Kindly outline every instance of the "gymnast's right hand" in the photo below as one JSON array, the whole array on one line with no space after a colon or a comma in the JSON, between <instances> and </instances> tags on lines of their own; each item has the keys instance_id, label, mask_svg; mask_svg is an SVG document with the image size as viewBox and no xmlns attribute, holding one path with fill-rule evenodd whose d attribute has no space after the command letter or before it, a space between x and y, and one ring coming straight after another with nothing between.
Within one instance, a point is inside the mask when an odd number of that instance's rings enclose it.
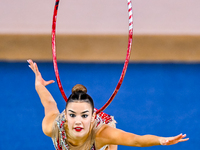
<instances>
[{"instance_id":1,"label":"gymnast's right hand","mask_svg":"<svg viewBox=\"0 0 200 150\"><path fill-rule=\"evenodd\" d=\"M26 61L29 63L29 66L35 74L35 86L43 84L41 85L46 86L50 84L56 82L53 80L45 81L42 77L42 76L38 69L37 64L30 59Z\"/></svg>"}]
</instances>

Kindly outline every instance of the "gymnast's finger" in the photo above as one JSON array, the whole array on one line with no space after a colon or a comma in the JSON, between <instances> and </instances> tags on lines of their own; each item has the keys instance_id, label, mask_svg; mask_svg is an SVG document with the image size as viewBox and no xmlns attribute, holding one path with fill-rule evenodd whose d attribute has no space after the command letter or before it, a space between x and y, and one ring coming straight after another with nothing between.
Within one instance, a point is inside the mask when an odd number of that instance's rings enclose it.
<instances>
[{"instance_id":1,"label":"gymnast's finger","mask_svg":"<svg viewBox=\"0 0 200 150\"><path fill-rule=\"evenodd\" d=\"M30 67L32 71L34 71L31 65L27 65L29 66L29 69Z\"/></svg>"},{"instance_id":2,"label":"gymnast's finger","mask_svg":"<svg viewBox=\"0 0 200 150\"><path fill-rule=\"evenodd\" d=\"M179 140L179 142L184 142L189 140L189 138L187 138Z\"/></svg>"},{"instance_id":3,"label":"gymnast's finger","mask_svg":"<svg viewBox=\"0 0 200 150\"><path fill-rule=\"evenodd\" d=\"M34 65L35 73L38 75L40 75L40 73L37 65L34 61Z\"/></svg>"},{"instance_id":4,"label":"gymnast's finger","mask_svg":"<svg viewBox=\"0 0 200 150\"><path fill-rule=\"evenodd\" d=\"M29 67L33 69L33 65L34 67L33 63L34 64L32 60L30 60L30 59L26 61L30 64Z\"/></svg>"},{"instance_id":5,"label":"gymnast's finger","mask_svg":"<svg viewBox=\"0 0 200 150\"><path fill-rule=\"evenodd\" d=\"M27 62L31 65L33 65L33 61L30 59L28 59Z\"/></svg>"},{"instance_id":6,"label":"gymnast's finger","mask_svg":"<svg viewBox=\"0 0 200 150\"><path fill-rule=\"evenodd\" d=\"M30 69L31 68L34 73L35 71L34 70L33 61L32 60L28 60L26 61L30 64L28 65Z\"/></svg>"},{"instance_id":7,"label":"gymnast's finger","mask_svg":"<svg viewBox=\"0 0 200 150\"><path fill-rule=\"evenodd\" d=\"M176 136L172 139L175 140L179 140L185 137L187 135L185 135L180 134Z\"/></svg>"},{"instance_id":8,"label":"gymnast's finger","mask_svg":"<svg viewBox=\"0 0 200 150\"><path fill-rule=\"evenodd\" d=\"M55 82L54 80L49 80L51 81L46 81L46 85L44 86L51 84Z\"/></svg>"}]
</instances>

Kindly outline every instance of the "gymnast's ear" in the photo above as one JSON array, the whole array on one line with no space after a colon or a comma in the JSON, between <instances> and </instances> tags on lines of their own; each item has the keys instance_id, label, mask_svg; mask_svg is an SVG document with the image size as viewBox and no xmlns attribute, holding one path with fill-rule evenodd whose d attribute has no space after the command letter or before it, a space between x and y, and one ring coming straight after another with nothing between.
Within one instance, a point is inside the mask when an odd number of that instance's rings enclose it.
<instances>
[{"instance_id":1,"label":"gymnast's ear","mask_svg":"<svg viewBox=\"0 0 200 150\"><path fill-rule=\"evenodd\" d=\"M96 112L94 112L92 116L92 118L91 122L95 122L94 121L96 117Z\"/></svg>"},{"instance_id":2,"label":"gymnast's ear","mask_svg":"<svg viewBox=\"0 0 200 150\"><path fill-rule=\"evenodd\" d=\"M66 121L67 121L67 117L66 110L64 110L64 116Z\"/></svg>"}]
</instances>

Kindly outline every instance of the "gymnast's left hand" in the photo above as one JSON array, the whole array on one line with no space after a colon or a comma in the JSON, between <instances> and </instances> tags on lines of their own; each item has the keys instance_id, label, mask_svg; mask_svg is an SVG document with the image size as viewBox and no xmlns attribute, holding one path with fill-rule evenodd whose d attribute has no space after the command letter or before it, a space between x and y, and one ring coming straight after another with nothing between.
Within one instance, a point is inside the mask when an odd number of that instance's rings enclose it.
<instances>
[{"instance_id":1,"label":"gymnast's left hand","mask_svg":"<svg viewBox=\"0 0 200 150\"><path fill-rule=\"evenodd\" d=\"M179 135L172 137L166 137L168 138L161 137L160 140L160 144L163 145L171 145L176 144L180 142L184 142L189 140L189 138L185 138L186 136L186 134L182 135L184 134L179 134Z\"/></svg>"},{"instance_id":2,"label":"gymnast's left hand","mask_svg":"<svg viewBox=\"0 0 200 150\"><path fill-rule=\"evenodd\" d=\"M42 77L42 76L38 68L37 64L30 59L26 61L29 63L29 66L35 74L35 86L43 84L41 85L46 86L50 84L56 82L53 80L45 81Z\"/></svg>"}]
</instances>

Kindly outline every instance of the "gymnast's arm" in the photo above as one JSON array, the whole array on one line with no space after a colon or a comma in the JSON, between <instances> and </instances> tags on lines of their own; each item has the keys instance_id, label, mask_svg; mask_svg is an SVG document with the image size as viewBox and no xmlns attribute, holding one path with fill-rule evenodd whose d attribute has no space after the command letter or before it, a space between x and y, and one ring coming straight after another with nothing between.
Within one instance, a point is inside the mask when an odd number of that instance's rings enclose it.
<instances>
[{"instance_id":1,"label":"gymnast's arm","mask_svg":"<svg viewBox=\"0 0 200 150\"><path fill-rule=\"evenodd\" d=\"M50 136L51 138L52 130L53 123L55 119L59 113L59 111L57 107L57 105L54 99L50 93L46 88L45 86L49 85L50 84L55 82L53 80L47 81L46 81L43 79L41 74L38 69L37 64L32 61L33 60L28 60L29 66L35 74L35 88L40 98L41 102L44 107L45 112L45 116L42 123L42 129L45 135Z\"/></svg>"},{"instance_id":2,"label":"gymnast's arm","mask_svg":"<svg viewBox=\"0 0 200 150\"><path fill-rule=\"evenodd\" d=\"M182 134L172 137L166 137L168 138L151 135L144 135L142 136L130 133L124 131L119 129L113 128L107 125L104 125L98 132L96 136L97 146L97 147L101 147L105 145L121 145L139 147L146 147L160 145L172 145L181 142L187 141L190 138L184 138L187 136Z\"/></svg>"}]
</instances>

